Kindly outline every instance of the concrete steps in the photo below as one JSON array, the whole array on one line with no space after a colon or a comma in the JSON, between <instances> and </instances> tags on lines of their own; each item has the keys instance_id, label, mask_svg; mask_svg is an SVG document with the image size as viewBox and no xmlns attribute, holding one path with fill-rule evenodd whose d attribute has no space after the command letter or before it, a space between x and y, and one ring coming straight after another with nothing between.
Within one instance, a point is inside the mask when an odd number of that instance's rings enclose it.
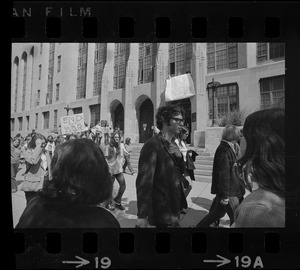
<instances>
[{"instance_id":1,"label":"concrete steps","mask_svg":"<svg viewBox=\"0 0 300 270\"><path fill-rule=\"evenodd\" d=\"M196 169L194 170L195 180L201 182L211 183L212 170L213 164L213 158L215 158L209 154L211 153L206 152L205 149L198 148L192 147L188 147L188 149L191 149L195 151L199 154L196 158L194 165L195 165ZM138 163L141 149L143 145L144 144L133 144L132 146L131 144L132 151L130 159L131 160L131 164L135 172L139 171L138 170Z\"/></svg>"}]
</instances>

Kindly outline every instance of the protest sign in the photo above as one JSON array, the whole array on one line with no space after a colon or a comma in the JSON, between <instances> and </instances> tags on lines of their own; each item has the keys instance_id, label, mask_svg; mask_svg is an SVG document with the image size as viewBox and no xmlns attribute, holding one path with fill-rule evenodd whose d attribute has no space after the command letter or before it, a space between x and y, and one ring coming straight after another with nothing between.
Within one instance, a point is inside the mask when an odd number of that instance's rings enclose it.
<instances>
[{"instance_id":1,"label":"protest sign","mask_svg":"<svg viewBox=\"0 0 300 270\"><path fill-rule=\"evenodd\" d=\"M68 116L64 116L60 118L61 124L61 130L62 134L70 134L78 132L81 132L86 130L84 123L83 113L79 114L76 114Z\"/></svg>"}]
</instances>

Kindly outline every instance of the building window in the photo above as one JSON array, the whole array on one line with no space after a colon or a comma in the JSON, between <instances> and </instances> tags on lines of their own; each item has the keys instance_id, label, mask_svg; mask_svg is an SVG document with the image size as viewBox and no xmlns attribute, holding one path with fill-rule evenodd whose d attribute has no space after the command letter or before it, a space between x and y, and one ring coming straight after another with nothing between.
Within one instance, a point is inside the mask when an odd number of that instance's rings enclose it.
<instances>
[{"instance_id":1,"label":"building window","mask_svg":"<svg viewBox=\"0 0 300 270\"><path fill-rule=\"evenodd\" d=\"M91 122L90 124L92 127L95 126L98 121L100 121L100 105L98 104L96 105L91 105L90 108L91 118Z\"/></svg>"},{"instance_id":2,"label":"building window","mask_svg":"<svg viewBox=\"0 0 300 270\"><path fill-rule=\"evenodd\" d=\"M23 118L22 117L18 117L19 125L19 131L22 131L23 127Z\"/></svg>"},{"instance_id":3,"label":"building window","mask_svg":"<svg viewBox=\"0 0 300 270\"><path fill-rule=\"evenodd\" d=\"M36 113L35 116L35 128L37 131L38 127L38 113Z\"/></svg>"},{"instance_id":4,"label":"building window","mask_svg":"<svg viewBox=\"0 0 300 270\"><path fill-rule=\"evenodd\" d=\"M60 84L58 84L60 83L56 84L56 101L59 101L60 88Z\"/></svg>"},{"instance_id":5,"label":"building window","mask_svg":"<svg viewBox=\"0 0 300 270\"><path fill-rule=\"evenodd\" d=\"M158 44L156 43L139 43L139 63L138 80L138 84L143 84L145 83L154 82L154 69L156 61L157 52L157 48Z\"/></svg>"},{"instance_id":6,"label":"building window","mask_svg":"<svg viewBox=\"0 0 300 270\"><path fill-rule=\"evenodd\" d=\"M11 118L11 132L14 132L15 128L15 119L13 118Z\"/></svg>"},{"instance_id":7,"label":"building window","mask_svg":"<svg viewBox=\"0 0 300 270\"><path fill-rule=\"evenodd\" d=\"M260 85L261 105L261 109L267 109L272 107L283 106L284 106L285 100L285 77L283 76L275 76L277 77L273 77L260 79Z\"/></svg>"},{"instance_id":8,"label":"building window","mask_svg":"<svg viewBox=\"0 0 300 270\"><path fill-rule=\"evenodd\" d=\"M284 58L285 56L285 44L283 43L257 43L257 62L260 62L268 60L280 60Z\"/></svg>"},{"instance_id":9,"label":"building window","mask_svg":"<svg viewBox=\"0 0 300 270\"><path fill-rule=\"evenodd\" d=\"M192 50L192 43L170 43L169 46L169 74L172 78L172 76L177 76L183 74L192 72L191 71Z\"/></svg>"},{"instance_id":10,"label":"building window","mask_svg":"<svg viewBox=\"0 0 300 270\"><path fill-rule=\"evenodd\" d=\"M114 58L114 80L113 89L121 89L125 88L126 68L127 62L129 57L130 49L130 44L128 43L116 43L115 45Z\"/></svg>"},{"instance_id":11,"label":"building window","mask_svg":"<svg viewBox=\"0 0 300 270\"><path fill-rule=\"evenodd\" d=\"M30 122L30 117L28 116L26 116L26 120L27 132L29 130Z\"/></svg>"},{"instance_id":12,"label":"building window","mask_svg":"<svg viewBox=\"0 0 300 270\"><path fill-rule=\"evenodd\" d=\"M22 100L22 111L26 110L25 109L26 90L27 88L27 55L25 52L22 57L23 65L24 65L23 68L23 83Z\"/></svg>"},{"instance_id":13,"label":"building window","mask_svg":"<svg viewBox=\"0 0 300 270\"><path fill-rule=\"evenodd\" d=\"M36 101L36 106L39 106L40 104L40 90L37 90Z\"/></svg>"},{"instance_id":14,"label":"building window","mask_svg":"<svg viewBox=\"0 0 300 270\"><path fill-rule=\"evenodd\" d=\"M18 94L18 87L19 83L18 85L19 77L19 59L17 56L14 62L15 76L15 95L14 112L18 111L17 110Z\"/></svg>"},{"instance_id":15,"label":"building window","mask_svg":"<svg viewBox=\"0 0 300 270\"><path fill-rule=\"evenodd\" d=\"M79 107L71 109L73 110L73 114L78 114L82 113L82 107Z\"/></svg>"},{"instance_id":16,"label":"building window","mask_svg":"<svg viewBox=\"0 0 300 270\"><path fill-rule=\"evenodd\" d=\"M49 54L49 59L48 76L48 80L46 98L46 105L51 104L52 104L53 89L54 65L55 43L50 43Z\"/></svg>"},{"instance_id":17,"label":"building window","mask_svg":"<svg viewBox=\"0 0 300 270\"><path fill-rule=\"evenodd\" d=\"M210 72L226 69L233 69L238 67L238 48L237 43L207 43L207 71Z\"/></svg>"},{"instance_id":18,"label":"building window","mask_svg":"<svg viewBox=\"0 0 300 270\"><path fill-rule=\"evenodd\" d=\"M86 89L87 69L87 63L88 47L88 43L80 43L79 46L78 60L77 73L78 71L77 80L77 84L76 99L82 99L86 97Z\"/></svg>"},{"instance_id":19,"label":"building window","mask_svg":"<svg viewBox=\"0 0 300 270\"><path fill-rule=\"evenodd\" d=\"M58 74L61 70L61 56L62 55L58 56L57 69Z\"/></svg>"},{"instance_id":20,"label":"building window","mask_svg":"<svg viewBox=\"0 0 300 270\"><path fill-rule=\"evenodd\" d=\"M39 65L39 74L38 72L39 76L38 74L38 79L41 80L42 69L42 65Z\"/></svg>"},{"instance_id":21,"label":"building window","mask_svg":"<svg viewBox=\"0 0 300 270\"><path fill-rule=\"evenodd\" d=\"M238 85L236 84L230 84L226 85L222 85L216 88L214 95L215 99L215 106L216 110L217 110L215 115L220 116L225 114L236 109L239 109L239 104ZM209 114L209 118L213 120L213 92L212 88L209 88L208 91Z\"/></svg>"},{"instance_id":22,"label":"building window","mask_svg":"<svg viewBox=\"0 0 300 270\"><path fill-rule=\"evenodd\" d=\"M54 128L58 127L57 126L58 115L58 111L56 110L54 110Z\"/></svg>"},{"instance_id":23,"label":"building window","mask_svg":"<svg viewBox=\"0 0 300 270\"><path fill-rule=\"evenodd\" d=\"M93 96L96 96L101 94L101 88L103 72L105 64L107 60L107 44L105 43L96 43L95 53L94 64L94 75L93 92Z\"/></svg>"},{"instance_id":24,"label":"building window","mask_svg":"<svg viewBox=\"0 0 300 270\"><path fill-rule=\"evenodd\" d=\"M47 112L43 112L43 119L44 123L43 128L45 129L49 129L49 115L50 117L49 111Z\"/></svg>"}]
</instances>

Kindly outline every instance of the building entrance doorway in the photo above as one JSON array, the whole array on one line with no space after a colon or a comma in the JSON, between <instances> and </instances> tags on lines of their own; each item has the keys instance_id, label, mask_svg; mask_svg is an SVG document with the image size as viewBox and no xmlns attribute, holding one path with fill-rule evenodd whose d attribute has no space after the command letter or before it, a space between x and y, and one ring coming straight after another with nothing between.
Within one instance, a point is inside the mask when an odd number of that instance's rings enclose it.
<instances>
[{"instance_id":1,"label":"building entrance doorway","mask_svg":"<svg viewBox=\"0 0 300 270\"><path fill-rule=\"evenodd\" d=\"M116 107L113 114L112 113L113 117L112 121L113 123L113 129L117 128L124 131L124 108L122 104L120 102Z\"/></svg>"},{"instance_id":2,"label":"building entrance doorway","mask_svg":"<svg viewBox=\"0 0 300 270\"><path fill-rule=\"evenodd\" d=\"M140 107L139 116L139 141L140 143L144 143L153 136L154 128L154 109L152 101L150 99L146 99L141 105Z\"/></svg>"},{"instance_id":3,"label":"building entrance doorway","mask_svg":"<svg viewBox=\"0 0 300 270\"><path fill-rule=\"evenodd\" d=\"M186 141L189 145L191 142L191 102L189 98L185 98L187 99L183 99L170 102L169 104L179 105L179 106L183 107L185 114L185 119L184 124L189 130L189 135L186 140Z\"/></svg>"}]
</instances>

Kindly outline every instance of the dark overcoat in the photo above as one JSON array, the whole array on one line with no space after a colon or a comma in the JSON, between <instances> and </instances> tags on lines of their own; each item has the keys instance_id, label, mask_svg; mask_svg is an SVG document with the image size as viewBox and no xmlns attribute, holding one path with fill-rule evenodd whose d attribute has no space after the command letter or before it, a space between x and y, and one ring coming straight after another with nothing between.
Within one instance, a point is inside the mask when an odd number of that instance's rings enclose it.
<instances>
[{"instance_id":1,"label":"dark overcoat","mask_svg":"<svg viewBox=\"0 0 300 270\"><path fill-rule=\"evenodd\" d=\"M163 138L161 134L158 134L145 143L141 150L138 166L138 173L136 182L138 218L147 218L154 225L160 224L167 225L171 225L173 218L178 216L183 208L187 208L187 204L183 188L181 177L180 165L175 159L173 155L168 152L168 141Z\"/></svg>"},{"instance_id":2,"label":"dark overcoat","mask_svg":"<svg viewBox=\"0 0 300 270\"><path fill-rule=\"evenodd\" d=\"M245 189L241 185L238 179L235 178L233 174L233 166L236 160L236 154L227 142L223 141L222 140L216 151L214 157L213 165L212 180L211 193L216 194L224 198L229 198L229 196L239 197L245 194Z\"/></svg>"}]
</instances>

